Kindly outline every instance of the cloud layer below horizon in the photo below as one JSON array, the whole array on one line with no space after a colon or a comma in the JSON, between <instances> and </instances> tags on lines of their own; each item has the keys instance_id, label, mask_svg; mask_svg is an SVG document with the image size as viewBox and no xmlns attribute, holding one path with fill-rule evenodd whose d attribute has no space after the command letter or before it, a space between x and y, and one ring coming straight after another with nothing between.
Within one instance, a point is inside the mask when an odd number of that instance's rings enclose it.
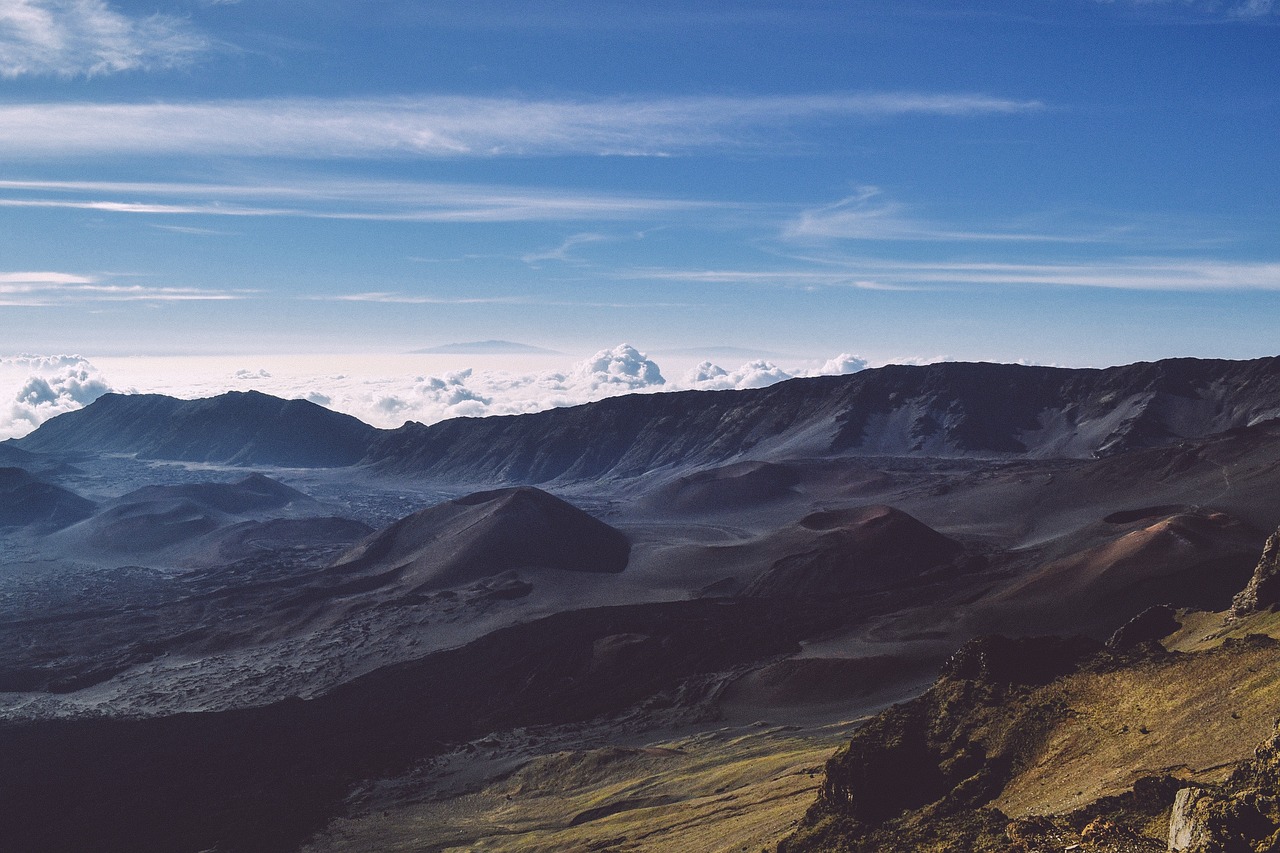
<instances>
[{"instance_id":1,"label":"cloud layer below horizon","mask_svg":"<svg viewBox=\"0 0 1280 853\"><path fill-rule=\"evenodd\" d=\"M264 368L244 368L218 376L176 376L161 388L119 387L85 358L75 355L34 356L28 355L0 358L0 391L9 403L0 413L0 438L21 437L52 417L81 408L111 390L126 393L158 392L185 398L212 396L232 390L257 390L278 396L308 400L382 428L394 428L409 420L430 423L451 418L519 414L582 404L622 394L688 390L718 390L758 388L800 376L851 374L868 366L865 360L845 352L818 366L781 366L769 360L753 360L730 370L707 360L678 378L664 376L658 363L631 345L622 344L600 351L562 371L517 372L468 368L431 375L376 376L341 374L277 377Z\"/></svg>"}]
</instances>

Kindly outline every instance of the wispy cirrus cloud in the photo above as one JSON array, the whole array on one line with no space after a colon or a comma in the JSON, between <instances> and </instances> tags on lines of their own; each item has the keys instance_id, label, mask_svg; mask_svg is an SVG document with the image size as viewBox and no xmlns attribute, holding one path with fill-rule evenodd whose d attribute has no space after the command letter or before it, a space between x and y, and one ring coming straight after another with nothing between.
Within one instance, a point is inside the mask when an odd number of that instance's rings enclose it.
<instances>
[{"instance_id":1,"label":"wispy cirrus cloud","mask_svg":"<svg viewBox=\"0 0 1280 853\"><path fill-rule=\"evenodd\" d=\"M578 247L608 241L612 238L605 235L596 233L580 233L569 236L557 247L538 252L527 253L521 256L521 260L527 264L534 265L549 261L568 263L574 260L571 253Z\"/></svg>"},{"instance_id":2,"label":"wispy cirrus cloud","mask_svg":"<svg viewBox=\"0 0 1280 853\"><path fill-rule=\"evenodd\" d=\"M519 304L528 300L517 297L446 297L412 294L397 292L359 292L356 293L317 295L306 297L312 301L356 302L385 304L432 305L473 305L496 304Z\"/></svg>"},{"instance_id":3,"label":"wispy cirrus cloud","mask_svg":"<svg viewBox=\"0 0 1280 853\"><path fill-rule=\"evenodd\" d=\"M1275 0L1094 0L1100 4L1126 6L1149 12L1167 10L1211 18L1224 18L1234 20L1258 20L1275 16Z\"/></svg>"},{"instance_id":4,"label":"wispy cirrus cloud","mask_svg":"<svg viewBox=\"0 0 1280 853\"><path fill-rule=\"evenodd\" d=\"M210 47L210 42L181 19L158 14L142 17L130 17L114 9L103 0L5 0L0 5L0 76L11 78L27 75L92 76L128 71L175 67L187 64Z\"/></svg>"},{"instance_id":5,"label":"wispy cirrus cloud","mask_svg":"<svg viewBox=\"0 0 1280 853\"><path fill-rule=\"evenodd\" d=\"M0 272L0 306L15 307L45 307L94 302L175 302L236 300L246 298L251 291L214 290L197 288L119 283L108 277L51 271L18 271L14 272Z\"/></svg>"},{"instance_id":6,"label":"wispy cirrus cloud","mask_svg":"<svg viewBox=\"0 0 1280 853\"><path fill-rule=\"evenodd\" d=\"M0 272L0 287L88 285L95 283L93 278L71 273L44 271L22 271L18 272Z\"/></svg>"},{"instance_id":7,"label":"wispy cirrus cloud","mask_svg":"<svg viewBox=\"0 0 1280 853\"><path fill-rule=\"evenodd\" d=\"M398 222L517 222L630 219L698 212L731 206L720 202L548 189L409 181L301 179L291 182L224 184L98 182L86 181L0 181L0 208L40 208L81 210L126 214L238 217L291 217Z\"/></svg>"},{"instance_id":8,"label":"wispy cirrus cloud","mask_svg":"<svg viewBox=\"0 0 1280 853\"><path fill-rule=\"evenodd\" d=\"M1233 17L1245 19L1261 18L1273 15L1275 11L1275 5L1274 0L1246 0L1231 7L1229 12Z\"/></svg>"},{"instance_id":9,"label":"wispy cirrus cloud","mask_svg":"<svg viewBox=\"0 0 1280 853\"><path fill-rule=\"evenodd\" d=\"M355 293L320 294L302 297L309 301L416 305L529 305L560 307L627 309L679 308L690 307L688 303L599 301L550 299L531 296L453 297L396 292L359 292Z\"/></svg>"},{"instance_id":10,"label":"wispy cirrus cloud","mask_svg":"<svg viewBox=\"0 0 1280 853\"><path fill-rule=\"evenodd\" d=\"M1280 291L1280 262L1152 257L1066 263L997 263L880 264L879 272L891 279L935 284L1028 285L1166 291L1196 291L1247 290Z\"/></svg>"},{"instance_id":11,"label":"wispy cirrus cloud","mask_svg":"<svg viewBox=\"0 0 1280 853\"><path fill-rule=\"evenodd\" d=\"M712 284L735 284L805 288L844 287L872 290L923 290L966 286L1047 287L1068 287L1155 291L1280 291L1280 262L1153 257L1095 261L1024 263L984 262L922 262L848 258L831 262L829 269L796 268L763 271L751 269L638 269L620 273L620 277L637 280L652 280Z\"/></svg>"},{"instance_id":12,"label":"wispy cirrus cloud","mask_svg":"<svg viewBox=\"0 0 1280 853\"><path fill-rule=\"evenodd\" d=\"M781 235L788 240L849 240L975 242L1068 243L1093 242L1106 239L1105 235L1063 232L1049 233L1025 230L1014 227L988 228L960 228L927 220L916 215L903 203L885 199L878 187L860 187L857 192L832 204L805 210L785 225Z\"/></svg>"},{"instance_id":13,"label":"wispy cirrus cloud","mask_svg":"<svg viewBox=\"0 0 1280 853\"><path fill-rule=\"evenodd\" d=\"M743 148L786 144L776 131L786 128L788 140L800 123L918 116L965 117L1024 113L1042 109L1041 102L977 94L940 94L904 92L738 97L625 98L558 100L449 96L354 99L293 98L183 103L36 103L0 105L0 147L11 156L59 158L93 155L192 155L315 159L428 157L433 158L580 155L660 156L712 148Z\"/></svg>"},{"instance_id":14,"label":"wispy cirrus cloud","mask_svg":"<svg viewBox=\"0 0 1280 853\"><path fill-rule=\"evenodd\" d=\"M861 277L853 266L847 269L831 270L797 269L737 269L727 268L693 269L641 268L619 271L615 277L626 280L685 282L693 284L731 284L788 287L807 289L830 287L851 287L859 289L908 291L926 289L919 286L896 284Z\"/></svg>"}]
</instances>

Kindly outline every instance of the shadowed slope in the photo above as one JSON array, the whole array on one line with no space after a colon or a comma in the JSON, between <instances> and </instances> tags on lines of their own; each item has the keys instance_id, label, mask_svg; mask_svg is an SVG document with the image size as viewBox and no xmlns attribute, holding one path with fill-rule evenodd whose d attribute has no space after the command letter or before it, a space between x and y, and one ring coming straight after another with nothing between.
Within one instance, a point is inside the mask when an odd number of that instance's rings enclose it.
<instances>
[{"instance_id":1,"label":"shadowed slope","mask_svg":"<svg viewBox=\"0 0 1280 853\"><path fill-rule=\"evenodd\" d=\"M51 541L60 546L91 556L98 553L113 555L145 555L183 544L231 524L261 515L320 508L308 495L256 472L235 483L204 483L144 487L117 498L95 515L57 534Z\"/></svg>"},{"instance_id":2,"label":"shadowed slope","mask_svg":"<svg viewBox=\"0 0 1280 853\"><path fill-rule=\"evenodd\" d=\"M0 527L32 525L47 530L53 530L68 526L91 515L95 506L92 502L66 489L41 481L23 469L14 467L0 468Z\"/></svg>"}]
</instances>

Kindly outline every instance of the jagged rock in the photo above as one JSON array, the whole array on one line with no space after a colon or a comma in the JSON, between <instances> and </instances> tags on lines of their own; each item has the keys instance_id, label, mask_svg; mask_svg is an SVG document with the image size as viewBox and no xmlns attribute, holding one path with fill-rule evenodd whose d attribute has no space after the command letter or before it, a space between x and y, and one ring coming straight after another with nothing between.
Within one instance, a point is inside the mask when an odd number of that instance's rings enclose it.
<instances>
[{"instance_id":1,"label":"jagged rock","mask_svg":"<svg viewBox=\"0 0 1280 853\"><path fill-rule=\"evenodd\" d=\"M1275 607L1280 601L1280 529L1269 537L1264 547L1262 555L1246 588L1233 599L1231 610L1232 616L1241 617Z\"/></svg>"},{"instance_id":2,"label":"jagged rock","mask_svg":"<svg viewBox=\"0 0 1280 853\"><path fill-rule=\"evenodd\" d=\"M1106 643L1108 649L1118 652L1125 651L1144 643L1155 642L1179 629L1180 625L1176 618L1176 609L1170 605L1155 605L1143 611L1113 633Z\"/></svg>"},{"instance_id":3,"label":"jagged rock","mask_svg":"<svg viewBox=\"0 0 1280 853\"><path fill-rule=\"evenodd\" d=\"M1168 853L1181 853L1203 847L1209 841L1201 818L1196 816L1196 807L1203 797L1203 789L1190 787L1178 791L1171 813L1168 837Z\"/></svg>"},{"instance_id":4,"label":"jagged rock","mask_svg":"<svg viewBox=\"0 0 1280 853\"><path fill-rule=\"evenodd\" d=\"M1208 788L1186 788L1178 791L1171 814L1167 848L1170 853L1270 853L1280 848L1280 734L1276 734L1257 748L1253 759L1238 766L1226 783Z\"/></svg>"},{"instance_id":5,"label":"jagged rock","mask_svg":"<svg viewBox=\"0 0 1280 853\"><path fill-rule=\"evenodd\" d=\"M951 678L985 682L990 684L1035 685L1043 684L1077 669L1083 660L1099 651L1100 647L1095 641L1080 637L1063 638L1050 636L1012 639L1004 636L992 635L977 638L964 645L943 665L942 674Z\"/></svg>"}]
</instances>

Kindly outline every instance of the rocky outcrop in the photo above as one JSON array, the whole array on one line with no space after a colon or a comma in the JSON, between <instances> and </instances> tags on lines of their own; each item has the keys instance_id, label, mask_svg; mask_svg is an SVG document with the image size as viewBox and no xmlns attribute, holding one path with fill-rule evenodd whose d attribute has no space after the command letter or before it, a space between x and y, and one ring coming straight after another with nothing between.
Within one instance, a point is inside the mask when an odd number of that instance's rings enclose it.
<instances>
[{"instance_id":1,"label":"rocky outcrop","mask_svg":"<svg viewBox=\"0 0 1280 853\"><path fill-rule=\"evenodd\" d=\"M1241 617L1265 610L1274 608L1280 601L1280 529L1267 540L1260 559L1248 584L1233 600L1231 610L1232 616Z\"/></svg>"},{"instance_id":2,"label":"rocky outcrop","mask_svg":"<svg viewBox=\"0 0 1280 853\"><path fill-rule=\"evenodd\" d=\"M975 853L1045 853L1079 849L1107 853L1272 853L1280 849L1280 722L1261 746L1253 748L1275 716L1274 673L1280 665L1280 640L1255 632L1197 652L1168 651L1158 642L1179 627L1175 609L1161 605L1147 609L1114 634L1104 652L1082 640L982 638L966 645L949 660L936 684L918 699L892 708L867 723L828 764L819 798L778 853L807 853L961 849ZM1280 532L1269 540L1250 587L1235 598L1239 614L1275 606Z\"/></svg>"},{"instance_id":3,"label":"rocky outcrop","mask_svg":"<svg viewBox=\"0 0 1280 853\"><path fill-rule=\"evenodd\" d=\"M848 745L829 761L819 798L804 819L798 833L779 847L780 853L805 853L833 850L865 851L929 849L932 842L947 839L966 850L1006 849L1008 818L990 806L1018 767L1037 751L1045 735L1070 712L1058 699L1035 688L1076 669L1102 648L1087 639L983 637L970 642L948 661L937 684L919 698L887 710L858 730Z\"/></svg>"},{"instance_id":4,"label":"rocky outcrop","mask_svg":"<svg viewBox=\"0 0 1280 853\"><path fill-rule=\"evenodd\" d=\"M1256 749L1254 758L1238 767L1227 782L1219 786L1183 788L1177 794L1170 817L1168 844L1168 853L1268 853L1280 848L1280 731Z\"/></svg>"},{"instance_id":5,"label":"rocky outcrop","mask_svg":"<svg viewBox=\"0 0 1280 853\"><path fill-rule=\"evenodd\" d=\"M1204 849L1210 840L1206 831L1204 816L1197 807L1203 801L1208 801L1200 787L1191 787L1178 790L1171 812L1168 840L1168 853L1187 853L1196 849Z\"/></svg>"},{"instance_id":6,"label":"rocky outcrop","mask_svg":"<svg viewBox=\"0 0 1280 853\"><path fill-rule=\"evenodd\" d=\"M964 680L988 686L1033 686L1045 684L1078 668L1082 661L1099 651L1098 643L1085 638L1035 637L1015 639L997 635L980 637L966 644L948 659L941 670L944 678Z\"/></svg>"},{"instance_id":7,"label":"rocky outcrop","mask_svg":"<svg viewBox=\"0 0 1280 853\"><path fill-rule=\"evenodd\" d=\"M1106 643L1107 648L1113 651L1125 651L1146 643L1156 642L1179 629L1180 625L1176 617L1177 610L1168 604L1153 606L1139 614L1113 633Z\"/></svg>"}]
</instances>

